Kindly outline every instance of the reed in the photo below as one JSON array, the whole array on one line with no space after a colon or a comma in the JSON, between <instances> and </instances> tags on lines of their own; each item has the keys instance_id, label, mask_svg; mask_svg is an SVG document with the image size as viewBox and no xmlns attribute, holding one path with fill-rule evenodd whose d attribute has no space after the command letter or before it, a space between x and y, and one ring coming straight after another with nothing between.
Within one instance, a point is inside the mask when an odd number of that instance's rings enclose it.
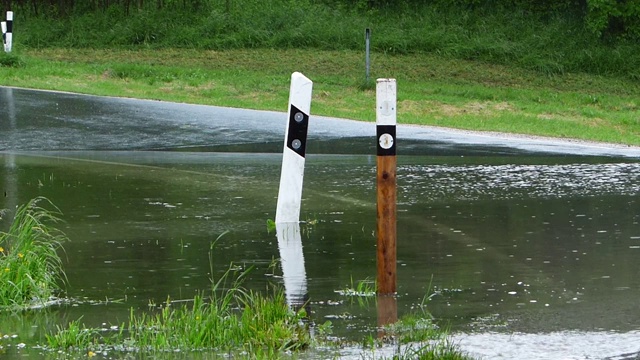
<instances>
[{"instance_id":1,"label":"reed","mask_svg":"<svg viewBox=\"0 0 640 360\"><path fill-rule=\"evenodd\" d=\"M61 291L66 278L58 251L62 250L62 243L67 241L66 235L51 225L60 221L57 215L61 213L50 201L42 197L38 197L21 206L17 210L12 223L8 231L0 233L0 309L18 309L45 305L55 295ZM41 204L47 205L54 210L45 209Z\"/></svg>"}]
</instances>

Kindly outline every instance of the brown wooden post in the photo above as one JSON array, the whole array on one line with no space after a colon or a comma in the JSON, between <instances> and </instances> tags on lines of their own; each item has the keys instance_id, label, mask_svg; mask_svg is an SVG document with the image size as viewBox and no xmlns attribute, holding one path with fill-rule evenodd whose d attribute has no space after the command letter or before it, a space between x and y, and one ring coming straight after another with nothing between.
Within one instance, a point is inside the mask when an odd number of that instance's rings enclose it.
<instances>
[{"instance_id":1,"label":"brown wooden post","mask_svg":"<svg viewBox=\"0 0 640 360\"><path fill-rule=\"evenodd\" d=\"M377 288L378 294L396 294L396 289L396 170L397 165L396 156L396 79L378 79L376 89L376 106L377 150Z\"/></svg>"}]
</instances>

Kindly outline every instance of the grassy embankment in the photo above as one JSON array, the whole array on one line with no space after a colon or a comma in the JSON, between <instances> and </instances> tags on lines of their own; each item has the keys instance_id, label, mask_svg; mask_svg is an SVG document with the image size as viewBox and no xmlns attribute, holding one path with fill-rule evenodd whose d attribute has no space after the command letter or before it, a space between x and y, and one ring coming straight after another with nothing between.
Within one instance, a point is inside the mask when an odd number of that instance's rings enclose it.
<instances>
[{"instance_id":1,"label":"grassy embankment","mask_svg":"<svg viewBox=\"0 0 640 360\"><path fill-rule=\"evenodd\" d=\"M605 42L589 33L575 19L558 17L538 18L524 14L462 9L395 9L391 12L346 10L300 0L260 5L238 0L230 10L211 6L200 13L175 15L175 11L144 10L119 18L117 11L79 16L63 21L35 18L17 19L16 24L16 49L13 56L0 59L9 66L0 67L0 84L14 86L268 110L285 111L288 94L289 75L294 71L302 72L314 81L312 114L374 121L374 94L364 79L363 28L372 27L372 78L391 77L398 79L398 123L423 124L484 131L497 131L640 145L640 72L640 56L636 45L625 41ZM292 20L291 4L298 7Z\"/></svg>"}]
</instances>

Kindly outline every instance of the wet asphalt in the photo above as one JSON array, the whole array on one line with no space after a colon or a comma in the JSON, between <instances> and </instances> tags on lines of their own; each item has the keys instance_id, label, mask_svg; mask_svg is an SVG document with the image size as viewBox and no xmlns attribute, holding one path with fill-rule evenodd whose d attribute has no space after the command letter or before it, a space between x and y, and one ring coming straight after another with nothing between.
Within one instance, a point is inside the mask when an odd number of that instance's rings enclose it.
<instances>
[{"instance_id":1,"label":"wet asphalt","mask_svg":"<svg viewBox=\"0 0 640 360\"><path fill-rule=\"evenodd\" d=\"M159 150L275 153L281 151L286 121L286 112L262 111L134 99L92 96L68 93L0 87L0 151L120 150ZM471 132L441 128L406 125L398 125L398 155L478 155L482 156L501 155L566 155L640 158L640 148L562 140L517 136L504 134ZM364 122L318 116L314 116L312 105L307 154L375 154L375 123Z\"/></svg>"}]
</instances>

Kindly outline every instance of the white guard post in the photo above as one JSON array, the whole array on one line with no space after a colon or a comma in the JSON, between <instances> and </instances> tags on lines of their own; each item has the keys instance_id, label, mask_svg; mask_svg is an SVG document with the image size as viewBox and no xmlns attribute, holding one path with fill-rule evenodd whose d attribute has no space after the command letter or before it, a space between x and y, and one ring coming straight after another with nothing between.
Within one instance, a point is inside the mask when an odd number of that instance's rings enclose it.
<instances>
[{"instance_id":1,"label":"white guard post","mask_svg":"<svg viewBox=\"0 0 640 360\"><path fill-rule=\"evenodd\" d=\"M12 11L8 11L6 15L7 16L6 27L7 27L5 37L5 52L11 52L12 50L12 44L13 22L13 13Z\"/></svg>"},{"instance_id":2,"label":"white guard post","mask_svg":"<svg viewBox=\"0 0 640 360\"><path fill-rule=\"evenodd\" d=\"M299 223L306 149L306 144L313 82L300 73L296 72L291 75L290 91L287 127L285 133L282 166L275 221L286 296L289 306L297 310L307 303L307 285Z\"/></svg>"},{"instance_id":3,"label":"white guard post","mask_svg":"<svg viewBox=\"0 0 640 360\"><path fill-rule=\"evenodd\" d=\"M0 22L0 26L2 33L2 39L3 47L5 50L6 52L6 34L7 30L6 23L7 22L4 21Z\"/></svg>"},{"instance_id":4,"label":"white guard post","mask_svg":"<svg viewBox=\"0 0 640 360\"><path fill-rule=\"evenodd\" d=\"M285 134L282 167L275 220L276 224L290 222L298 223L300 214L307 136L313 82L300 73L294 72L291 77L287 128Z\"/></svg>"}]
</instances>

